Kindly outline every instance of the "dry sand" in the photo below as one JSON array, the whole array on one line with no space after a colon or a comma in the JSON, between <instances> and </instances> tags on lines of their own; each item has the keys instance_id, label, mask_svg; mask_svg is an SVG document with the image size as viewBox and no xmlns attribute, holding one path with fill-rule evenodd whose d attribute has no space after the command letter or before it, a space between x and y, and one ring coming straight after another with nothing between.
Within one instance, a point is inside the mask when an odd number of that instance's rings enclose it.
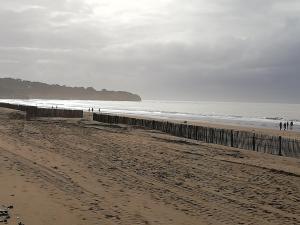
<instances>
[{"instance_id":1,"label":"dry sand","mask_svg":"<svg viewBox=\"0 0 300 225\"><path fill-rule=\"evenodd\" d=\"M11 211L12 217L8 224L16 224L19 220L28 225L89 225L122 224L126 225L145 224L161 225L242 224L256 224L263 225L274 224L283 225L300 224L300 160L230 148L177 138L157 132L130 128L126 126L109 126L91 121L69 120L40 120L28 121L12 116L17 119L9 118L13 111L0 108L0 205L15 205Z\"/></svg>"}]
</instances>

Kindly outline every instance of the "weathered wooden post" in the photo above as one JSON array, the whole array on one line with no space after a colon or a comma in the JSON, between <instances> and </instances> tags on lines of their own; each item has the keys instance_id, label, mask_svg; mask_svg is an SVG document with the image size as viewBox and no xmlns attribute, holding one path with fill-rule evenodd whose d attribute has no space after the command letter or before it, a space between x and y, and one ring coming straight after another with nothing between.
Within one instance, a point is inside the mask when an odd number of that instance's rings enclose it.
<instances>
[{"instance_id":1,"label":"weathered wooden post","mask_svg":"<svg viewBox=\"0 0 300 225\"><path fill-rule=\"evenodd\" d=\"M231 130L231 147L235 147L233 145L233 130Z\"/></svg>"},{"instance_id":2,"label":"weathered wooden post","mask_svg":"<svg viewBox=\"0 0 300 225\"><path fill-rule=\"evenodd\" d=\"M279 156L282 156L282 138L283 137L279 136Z\"/></svg>"},{"instance_id":3,"label":"weathered wooden post","mask_svg":"<svg viewBox=\"0 0 300 225\"><path fill-rule=\"evenodd\" d=\"M256 141L255 133L253 133L253 137L252 141L253 149L252 147L253 151L255 151Z\"/></svg>"}]
</instances>

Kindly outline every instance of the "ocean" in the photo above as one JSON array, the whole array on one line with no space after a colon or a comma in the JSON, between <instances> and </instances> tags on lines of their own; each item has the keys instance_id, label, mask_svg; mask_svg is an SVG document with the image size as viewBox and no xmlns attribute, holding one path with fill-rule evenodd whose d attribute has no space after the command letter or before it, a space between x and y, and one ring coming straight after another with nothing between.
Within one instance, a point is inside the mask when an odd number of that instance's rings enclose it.
<instances>
[{"instance_id":1,"label":"ocean","mask_svg":"<svg viewBox=\"0 0 300 225\"><path fill-rule=\"evenodd\" d=\"M144 116L153 118L179 120L180 121L193 121L208 122L231 125L235 125L251 127L266 128L279 129L279 122L294 121L294 126L293 130L300 132L300 104L263 103L221 102L191 101L171 101L149 100L144 100L140 102L114 101L98 101L76 100L56 100L32 99L28 100L16 99L0 99L0 102L5 102L19 104L30 105L42 107L54 107L70 109L82 109L87 112L89 108L93 108L95 113L96 112L106 113L121 114Z\"/></svg>"}]
</instances>

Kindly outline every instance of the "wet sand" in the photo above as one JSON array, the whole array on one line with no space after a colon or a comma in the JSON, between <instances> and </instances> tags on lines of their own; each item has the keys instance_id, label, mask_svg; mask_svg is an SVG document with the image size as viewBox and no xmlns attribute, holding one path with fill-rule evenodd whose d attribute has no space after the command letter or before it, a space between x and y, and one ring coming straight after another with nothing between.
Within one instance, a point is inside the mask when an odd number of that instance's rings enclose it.
<instances>
[{"instance_id":1,"label":"wet sand","mask_svg":"<svg viewBox=\"0 0 300 225\"><path fill-rule=\"evenodd\" d=\"M13 205L11 212L12 217L7 224L14 224L18 221L32 225L67 225L122 224L126 225L145 224L177 225L234 224L300 224L300 159L287 158L231 148L173 137L159 132L137 129L122 125L111 126L87 120L73 120L44 119L28 121L10 115L13 111L0 108L0 205Z\"/></svg>"}]
</instances>

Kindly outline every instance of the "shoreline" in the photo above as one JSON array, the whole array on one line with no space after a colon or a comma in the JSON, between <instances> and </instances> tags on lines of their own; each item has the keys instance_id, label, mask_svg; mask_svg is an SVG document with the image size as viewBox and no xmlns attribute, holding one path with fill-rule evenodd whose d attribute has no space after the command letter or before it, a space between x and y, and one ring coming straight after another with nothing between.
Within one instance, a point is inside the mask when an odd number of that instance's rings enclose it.
<instances>
[{"instance_id":1,"label":"shoreline","mask_svg":"<svg viewBox=\"0 0 300 225\"><path fill-rule=\"evenodd\" d=\"M93 107L97 112L100 107L103 113L121 114L133 116L152 117L156 119L177 120L202 121L208 123L220 124L255 128L268 129L270 128L275 130L279 129L279 122L281 121L285 122L289 117L289 121L293 120L295 122L293 130L300 133L300 116L298 112L300 109L300 105L292 104L291 109L284 110L281 105L275 107L273 103L268 105L258 104L258 107L253 103L236 103L237 105L231 102L229 104L220 102L198 102L150 101L144 101L140 103L126 102L87 101L73 100L68 101L60 100L46 100L42 101L37 99L25 101L26 100L12 100L6 99L7 102L32 105L37 105L40 107L47 107L58 106L58 108L75 109L83 110L87 112L89 108ZM227 107L232 107L232 109L228 111ZM277 118L286 118L279 121ZM270 119L274 117L274 121ZM211 112L216 112L216 116L215 114Z\"/></svg>"},{"instance_id":2,"label":"shoreline","mask_svg":"<svg viewBox=\"0 0 300 225\"><path fill-rule=\"evenodd\" d=\"M291 130L282 131L269 128L263 128L255 127L257 128L251 127L234 125L218 123L202 121L198 121L190 120L185 124L191 125L202 126L212 128L226 129L240 131L254 132L258 134L261 134L273 136L280 136L293 139L300 140L300 132ZM103 113L104 115L108 115L121 116L140 119L153 120L159 121L170 122L181 124L184 124L185 120L164 119L159 119L151 117L143 116L135 116L131 114L119 114L107 113Z\"/></svg>"}]
</instances>

